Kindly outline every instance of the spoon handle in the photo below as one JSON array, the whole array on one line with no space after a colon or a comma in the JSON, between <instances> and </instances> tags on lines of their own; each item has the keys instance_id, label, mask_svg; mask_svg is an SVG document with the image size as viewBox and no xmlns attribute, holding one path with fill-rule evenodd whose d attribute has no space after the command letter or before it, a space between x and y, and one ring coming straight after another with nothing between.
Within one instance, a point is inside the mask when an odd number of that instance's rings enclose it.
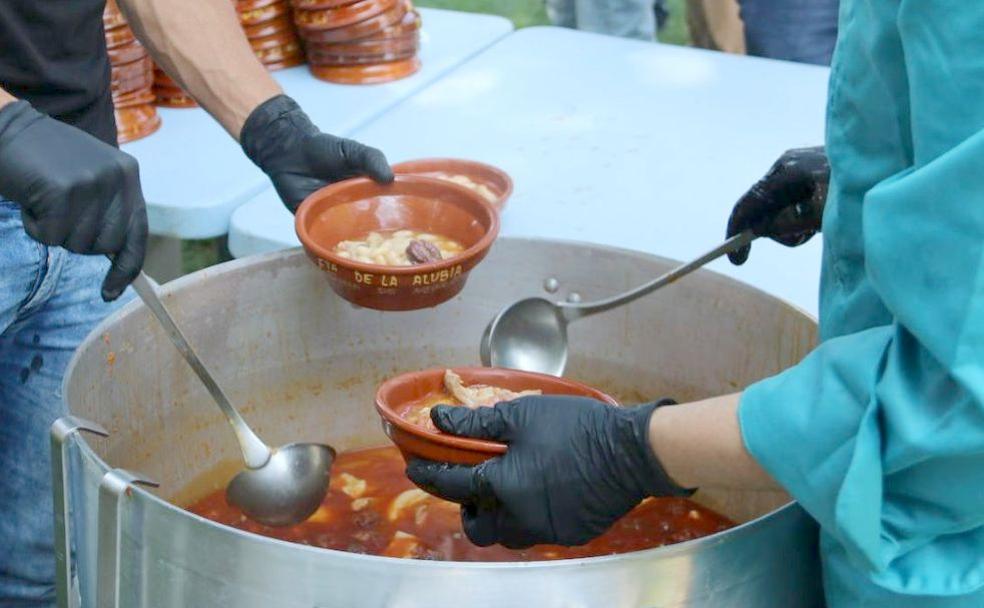
<instances>
[{"instance_id":1,"label":"spoon handle","mask_svg":"<svg viewBox=\"0 0 984 608\"><path fill-rule=\"evenodd\" d=\"M162 303L151 280L141 271L131 285L159 322L170 339L189 365L205 386L225 415L235 431L247 467L254 469L262 467L269 459L271 455L269 448L258 438L228 399L211 374L192 348Z\"/></svg>"},{"instance_id":2,"label":"spoon handle","mask_svg":"<svg viewBox=\"0 0 984 608\"><path fill-rule=\"evenodd\" d=\"M750 230L746 230L730 238L720 245L693 260L675 268L659 277L628 292L595 302L585 303L576 303L564 302L559 304L567 321L573 321L577 319L610 310L636 300L687 275L719 257L738 250L754 241L758 237Z\"/></svg>"}]
</instances>

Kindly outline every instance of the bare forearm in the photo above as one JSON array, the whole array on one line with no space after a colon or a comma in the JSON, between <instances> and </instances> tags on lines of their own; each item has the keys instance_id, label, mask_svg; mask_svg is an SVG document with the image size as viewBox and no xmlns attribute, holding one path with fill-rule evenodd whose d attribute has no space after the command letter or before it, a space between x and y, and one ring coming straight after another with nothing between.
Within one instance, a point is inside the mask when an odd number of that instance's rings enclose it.
<instances>
[{"instance_id":1,"label":"bare forearm","mask_svg":"<svg viewBox=\"0 0 984 608\"><path fill-rule=\"evenodd\" d=\"M17 100L16 99L0 87L0 108L10 103Z\"/></svg>"},{"instance_id":2,"label":"bare forearm","mask_svg":"<svg viewBox=\"0 0 984 608\"><path fill-rule=\"evenodd\" d=\"M744 447L737 412L740 394L734 394L681 405L656 409L650 421L650 442L668 474L680 485L686 487L711 487L757 489L773 489L778 487L775 481L761 468Z\"/></svg>"},{"instance_id":3,"label":"bare forearm","mask_svg":"<svg viewBox=\"0 0 984 608\"><path fill-rule=\"evenodd\" d=\"M256 58L242 32L232 3L228 0L117 0L137 36L148 49L156 62L187 91L237 140L246 117L260 104L283 91Z\"/></svg>"}]
</instances>

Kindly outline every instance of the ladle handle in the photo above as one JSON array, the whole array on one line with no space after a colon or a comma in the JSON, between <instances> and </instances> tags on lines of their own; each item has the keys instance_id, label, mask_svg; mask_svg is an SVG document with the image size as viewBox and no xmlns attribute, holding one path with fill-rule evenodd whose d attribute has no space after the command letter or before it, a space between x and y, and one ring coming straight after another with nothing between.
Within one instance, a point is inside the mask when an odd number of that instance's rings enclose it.
<instances>
[{"instance_id":1,"label":"ladle handle","mask_svg":"<svg viewBox=\"0 0 984 608\"><path fill-rule=\"evenodd\" d=\"M141 271L131 285L160 323L168 336L186 361L205 386L230 423L237 437L247 467L254 469L259 468L266 464L271 455L270 450L251 429L228 399L204 364L199 358L173 320L157 295L155 287L150 278Z\"/></svg>"},{"instance_id":2,"label":"ladle handle","mask_svg":"<svg viewBox=\"0 0 984 608\"><path fill-rule=\"evenodd\" d=\"M720 245L697 258L673 269L659 277L628 292L610 298L588 303L576 303L564 302L559 305L566 319L570 321L610 310L636 300L687 275L719 257L738 250L749 244L757 238L751 230L747 230L730 238Z\"/></svg>"}]
</instances>

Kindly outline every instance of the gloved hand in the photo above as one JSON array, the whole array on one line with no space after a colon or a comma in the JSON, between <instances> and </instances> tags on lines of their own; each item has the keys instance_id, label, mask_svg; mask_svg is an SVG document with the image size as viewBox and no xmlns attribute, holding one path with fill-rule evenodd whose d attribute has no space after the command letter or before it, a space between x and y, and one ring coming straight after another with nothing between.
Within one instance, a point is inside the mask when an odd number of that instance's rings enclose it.
<instances>
[{"instance_id":1,"label":"gloved hand","mask_svg":"<svg viewBox=\"0 0 984 608\"><path fill-rule=\"evenodd\" d=\"M355 176L366 175L378 182L388 183L393 181L393 172L382 152L354 141L321 133L293 99L285 95L280 95L266 101L253 110L245 122L240 135L240 142L247 156L270 177L280 198L292 213L309 194L330 183Z\"/></svg>"},{"instance_id":2,"label":"gloved hand","mask_svg":"<svg viewBox=\"0 0 984 608\"><path fill-rule=\"evenodd\" d=\"M727 234L729 238L749 228L758 236L766 236L786 246L797 246L806 242L820 230L830 176L830 167L823 147L790 150L783 154L764 177L755 184L738 202L733 209L728 223ZM747 260L750 250L749 246L728 255L734 265L741 265Z\"/></svg>"},{"instance_id":3,"label":"gloved hand","mask_svg":"<svg viewBox=\"0 0 984 608\"><path fill-rule=\"evenodd\" d=\"M63 247L72 252L84 254L108 254L114 260L102 284L102 297L106 302L117 298L141 270L145 255L148 231L146 211L140 183L137 160L127 154L71 126L64 124L36 111L26 101L15 101L0 108L0 195L20 205L24 229L34 239L46 245Z\"/></svg>"},{"instance_id":4,"label":"gloved hand","mask_svg":"<svg viewBox=\"0 0 984 608\"><path fill-rule=\"evenodd\" d=\"M436 426L447 433L469 437L502 441L508 444L508 453L473 467L412 459L405 472L413 482L434 495L460 504L464 529L471 542L483 547L497 542L509 548L523 548L536 544L581 545L600 535L647 496L686 496L692 492L679 487L667 476L648 443L648 423L653 411L659 406L673 403L672 399L630 408L619 408L586 398L535 395L483 408L437 406L430 413Z\"/></svg>"}]
</instances>

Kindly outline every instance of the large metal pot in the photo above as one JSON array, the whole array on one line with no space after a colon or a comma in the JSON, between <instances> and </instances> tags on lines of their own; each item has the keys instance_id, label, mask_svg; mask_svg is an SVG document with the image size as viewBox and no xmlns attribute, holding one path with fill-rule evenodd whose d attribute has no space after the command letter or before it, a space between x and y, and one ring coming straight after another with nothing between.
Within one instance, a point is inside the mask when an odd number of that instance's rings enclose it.
<instances>
[{"instance_id":1,"label":"large metal pot","mask_svg":"<svg viewBox=\"0 0 984 608\"><path fill-rule=\"evenodd\" d=\"M781 494L703 492L698 499L745 524L715 536L665 548L605 558L522 564L426 562L357 555L285 543L237 531L194 516L173 505L202 490L202 474L239 456L227 424L145 309L135 302L102 324L81 347L68 372L64 392L74 415L105 425L110 436L101 438L75 432L78 420L62 420L53 431L56 489L62 574L70 571L66 540L73 537L83 605L170 608L350 608L358 606L483 607L808 607L821 605L815 526L802 510ZM253 426L273 446L293 440L328 442L341 449L385 444L371 399L378 382L398 372L434 366L478 364L477 343L487 320L506 301L543 292L545 278L556 278L563 298L571 290L589 299L623 290L665 270L669 262L654 256L582 244L502 239L458 298L438 308L410 313L383 313L358 309L334 296L322 275L299 250L249 258L187 276L165 287L165 301ZM815 343L815 324L799 310L749 287L706 270L632 306L573 325L570 375L612 392L628 403L670 394L684 400L732 391L797 362ZM145 476L161 483L155 491L134 482Z\"/></svg>"}]
</instances>

